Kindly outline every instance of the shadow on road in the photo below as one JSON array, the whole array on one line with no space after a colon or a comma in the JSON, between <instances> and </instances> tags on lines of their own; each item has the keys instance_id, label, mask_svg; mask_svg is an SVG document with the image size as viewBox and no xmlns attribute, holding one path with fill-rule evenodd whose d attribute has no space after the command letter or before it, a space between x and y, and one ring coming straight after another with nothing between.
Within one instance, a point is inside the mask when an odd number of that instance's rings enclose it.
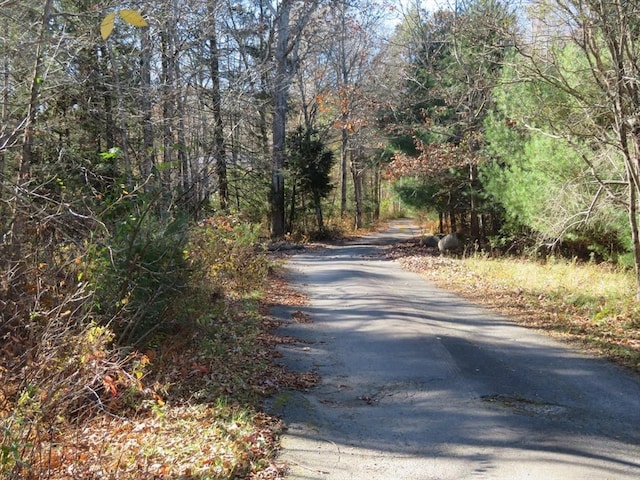
<instances>
[{"instance_id":1,"label":"shadow on road","mask_svg":"<svg viewBox=\"0 0 640 480\"><path fill-rule=\"evenodd\" d=\"M278 315L287 320L286 335L302 339L301 343L282 346L283 362L291 369L317 372L323 381L309 392L285 391L274 397L268 407L274 413L282 415L290 429L283 439L283 459L291 464L291 478L434 479L475 478L512 479L522 478L605 479L640 479L640 383L637 378L602 360L593 359L439 289L378 254L384 246L417 233L405 224L373 237L293 257L290 262L290 278L308 293L311 305L304 309L314 322L300 325L290 320L290 312L281 308Z\"/></svg>"}]
</instances>

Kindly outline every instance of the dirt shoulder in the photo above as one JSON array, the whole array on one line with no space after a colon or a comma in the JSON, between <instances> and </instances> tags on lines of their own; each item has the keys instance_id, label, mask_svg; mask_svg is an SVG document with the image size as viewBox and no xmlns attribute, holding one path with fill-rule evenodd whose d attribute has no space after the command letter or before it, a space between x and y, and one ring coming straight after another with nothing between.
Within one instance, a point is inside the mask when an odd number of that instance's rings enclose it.
<instances>
[{"instance_id":1,"label":"dirt shoulder","mask_svg":"<svg viewBox=\"0 0 640 480\"><path fill-rule=\"evenodd\" d=\"M617 364L640 374L640 322L632 311L614 315L607 321L595 321L589 312L572 302L572 295L547 294L528 290L525 285L508 285L490 278L484 278L473 271L464 259L441 256L437 249L427 248L416 239L408 242L397 243L386 251L387 257L397 261L406 269L420 274L442 288L455 293L466 299L489 308L526 327L536 329L595 355L605 358Z\"/></svg>"}]
</instances>

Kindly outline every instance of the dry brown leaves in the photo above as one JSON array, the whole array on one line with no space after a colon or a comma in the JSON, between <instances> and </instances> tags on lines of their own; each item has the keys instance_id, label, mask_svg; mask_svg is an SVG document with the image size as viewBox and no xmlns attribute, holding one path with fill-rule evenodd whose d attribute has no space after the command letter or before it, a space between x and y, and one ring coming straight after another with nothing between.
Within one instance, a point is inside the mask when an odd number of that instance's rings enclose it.
<instances>
[{"instance_id":1,"label":"dry brown leaves","mask_svg":"<svg viewBox=\"0 0 640 480\"><path fill-rule=\"evenodd\" d=\"M148 353L153 362L143 382L155 394L123 417L105 412L85 421L60 424L56 432L40 437L38 443L26 448L38 448L29 457L40 459L22 469L17 465L13 470L17 478L58 480L72 478L80 480L107 479L129 480L198 479L251 479L274 480L283 478L284 466L275 462L282 420L259 412L261 399L281 389L309 389L318 383L318 375L313 372L290 372L274 361L279 355L276 346L300 341L275 333L280 322L268 315L270 307L281 305L297 308L291 319L296 322L310 322L311 318L304 311L307 301L305 295L290 287L281 271L275 270L270 273L265 294L259 306L260 315L247 322L242 307L229 303L224 319L217 319L213 330L180 332L162 348ZM202 352L202 334L209 331L212 351ZM10 439L3 439L2 449L11 449Z\"/></svg>"},{"instance_id":2,"label":"dry brown leaves","mask_svg":"<svg viewBox=\"0 0 640 480\"><path fill-rule=\"evenodd\" d=\"M275 348L278 345L284 344L305 343L303 340L275 333L275 329L283 324L276 320L269 316L269 310L275 306L300 307L291 314L291 321L297 323L312 323L312 318L302 310L308 305L308 298L305 294L291 285L282 269L272 269L269 274L264 296L261 302L261 312L271 327L264 333L262 338L270 347L275 357L279 356ZM313 387L318 383L319 379L318 375L312 372L292 372L281 368L277 381L279 388L306 389Z\"/></svg>"},{"instance_id":3,"label":"dry brown leaves","mask_svg":"<svg viewBox=\"0 0 640 480\"><path fill-rule=\"evenodd\" d=\"M267 281L264 288L264 297L261 302L261 313L268 315L270 309L274 306L305 306L309 303L306 295L302 292L293 288L287 279L282 269L272 268L269 273Z\"/></svg>"},{"instance_id":4,"label":"dry brown leaves","mask_svg":"<svg viewBox=\"0 0 640 480\"><path fill-rule=\"evenodd\" d=\"M292 320L297 323L305 324L312 323L312 320L310 316L304 312L300 310L297 310L291 314Z\"/></svg>"},{"instance_id":5,"label":"dry brown leaves","mask_svg":"<svg viewBox=\"0 0 640 480\"><path fill-rule=\"evenodd\" d=\"M139 479L143 480L216 478L281 479L282 468L270 459L277 441L276 435L282 428L281 421L258 413L248 423L234 407L198 405L165 408L163 413L131 419L107 416L99 417L77 429L70 429L55 442L39 446L45 454L46 468L32 470L32 478L64 479L68 478L87 479ZM237 422L232 417L239 414Z\"/></svg>"}]
</instances>

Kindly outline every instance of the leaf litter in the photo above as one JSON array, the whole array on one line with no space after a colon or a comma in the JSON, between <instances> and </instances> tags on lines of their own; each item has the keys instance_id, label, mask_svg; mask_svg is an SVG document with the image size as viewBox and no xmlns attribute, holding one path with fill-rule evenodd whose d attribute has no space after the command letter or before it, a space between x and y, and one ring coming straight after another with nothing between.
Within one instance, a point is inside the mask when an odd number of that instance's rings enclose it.
<instances>
[{"instance_id":1,"label":"leaf litter","mask_svg":"<svg viewBox=\"0 0 640 480\"><path fill-rule=\"evenodd\" d=\"M83 421L60 423L56 432L40 435L38 445L21 447L39 449L38 464L16 465L10 479L77 479L158 480L253 479L276 480L284 477L287 467L277 461L280 434L284 428L282 420L262 412L262 400L282 389L308 389L317 384L319 377L313 372L291 372L275 362L279 355L276 346L299 341L293 338L277 335L276 330L280 323L268 314L274 305L285 305L296 308L293 321L310 322L310 317L303 310L307 300L303 294L291 288L278 270L274 269L270 274L263 295L252 311L231 300L224 318L216 320L215 328L207 325L200 330L176 332L175 338L166 340L157 350L146 353L150 360L147 371L141 382L149 394L125 411L105 411ZM119 396L119 405L126 405L128 392L120 389L112 393ZM4 447L11 440L2 438Z\"/></svg>"}]
</instances>

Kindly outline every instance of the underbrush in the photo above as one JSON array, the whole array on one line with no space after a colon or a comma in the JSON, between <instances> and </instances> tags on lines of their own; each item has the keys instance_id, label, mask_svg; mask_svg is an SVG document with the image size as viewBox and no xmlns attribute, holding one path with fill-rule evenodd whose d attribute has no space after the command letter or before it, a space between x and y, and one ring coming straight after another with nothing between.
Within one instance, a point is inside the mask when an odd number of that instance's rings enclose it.
<instances>
[{"instance_id":1,"label":"underbrush","mask_svg":"<svg viewBox=\"0 0 640 480\"><path fill-rule=\"evenodd\" d=\"M279 468L272 462L279 422L259 412L262 398L291 380L286 372L272 364L274 352L270 331L273 325L258 306L269 268L265 253L257 247L257 232L234 217L216 217L190 227L180 219L158 219L148 210L132 207L126 219L107 232L108 224L86 216L69 218L68 212L46 213L50 228L35 213L10 243L2 244L0 349L0 477L8 479L195 479L278 478Z\"/></svg>"}]
</instances>

